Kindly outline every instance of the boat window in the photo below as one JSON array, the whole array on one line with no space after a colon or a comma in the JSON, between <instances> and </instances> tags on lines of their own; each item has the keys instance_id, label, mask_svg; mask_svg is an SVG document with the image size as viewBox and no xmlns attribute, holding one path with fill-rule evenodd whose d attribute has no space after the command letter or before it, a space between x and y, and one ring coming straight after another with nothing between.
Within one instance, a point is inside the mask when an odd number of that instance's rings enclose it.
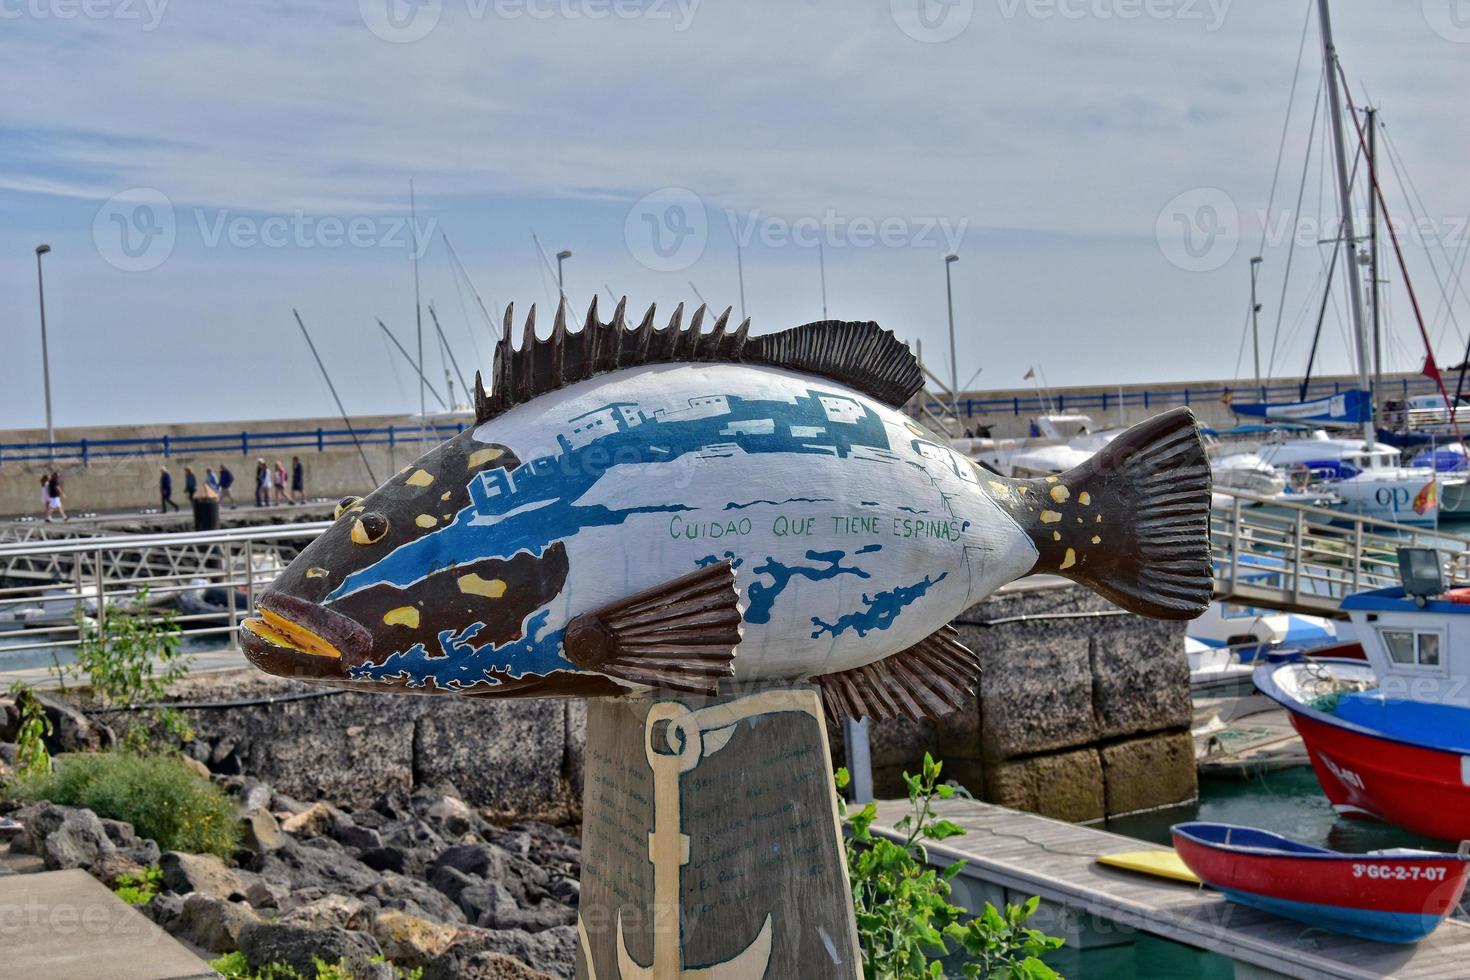
<instances>
[{"instance_id":1,"label":"boat window","mask_svg":"<svg viewBox=\"0 0 1470 980\"><path fill-rule=\"evenodd\" d=\"M1397 663L1414 664L1414 634L1406 631L1384 631L1382 635L1392 660Z\"/></svg>"},{"instance_id":2,"label":"boat window","mask_svg":"<svg viewBox=\"0 0 1470 980\"><path fill-rule=\"evenodd\" d=\"M1439 667L1441 662L1440 656L1441 638L1438 633L1401 630L1382 630L1381 634L1392 661L1397 664L1412 666Z\"/></svg>"}]
</instances>

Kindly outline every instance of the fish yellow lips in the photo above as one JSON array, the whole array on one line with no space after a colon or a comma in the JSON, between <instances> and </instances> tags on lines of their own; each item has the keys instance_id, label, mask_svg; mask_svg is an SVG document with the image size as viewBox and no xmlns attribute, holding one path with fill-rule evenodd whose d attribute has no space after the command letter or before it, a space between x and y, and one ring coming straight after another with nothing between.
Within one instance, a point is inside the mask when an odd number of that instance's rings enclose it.
<instances>
[{"instance_id":1,"label":"fish yellow lips","mask_svg":"<svg viewBox=\"0 0 1470 980\"><path fill-rule=\"evenodd\" d=\"M259 608L258 616L244 620L243 627L262 639L274 645L315 656L340 660L342 653L338 648L319 634L265 608Z\"/></svg>"}]
</instances>

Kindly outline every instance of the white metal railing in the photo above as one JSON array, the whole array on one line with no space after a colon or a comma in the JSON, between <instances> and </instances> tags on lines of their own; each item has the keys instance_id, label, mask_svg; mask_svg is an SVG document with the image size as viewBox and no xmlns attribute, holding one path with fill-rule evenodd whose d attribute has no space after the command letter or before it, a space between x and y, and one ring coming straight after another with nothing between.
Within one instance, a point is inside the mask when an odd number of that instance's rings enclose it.
<instances>
[{"instance_id":1,"label":"white metal railing","mask_svg":"<svg viewBox=\"0 0 1470 980\"><path fill-rule=\"evenodd\" d=\"M58 651L76 644L80 631L104 621L111 610L135 608L138 590L146 588L148 609L172 612L184 635L233 637L239 623L253 609L256 590L269 584L302 548L331 525L331 521L167 534L122 535L0 544L0 656L29 651Z\"/></svg>"},{"instance_id":2,"label":"white metal railing","mask_svg":"<svg viewBox=\"0 0 1470 980\"><path fill-rule=\"evenodd\" d=\"M1334 611L1345 596L1361 591L1399 585L1397 550L1403 546L1436 547L1444 556L1448 582L1470 581L1470 536L1433 529L1418 528L1311 505L1292 503L1219 487L1215 492L1230 499L1229 505L1211 509L1212 546L1217 597L1235 599L1256 606Z\"/></svg>"}]
</instances>

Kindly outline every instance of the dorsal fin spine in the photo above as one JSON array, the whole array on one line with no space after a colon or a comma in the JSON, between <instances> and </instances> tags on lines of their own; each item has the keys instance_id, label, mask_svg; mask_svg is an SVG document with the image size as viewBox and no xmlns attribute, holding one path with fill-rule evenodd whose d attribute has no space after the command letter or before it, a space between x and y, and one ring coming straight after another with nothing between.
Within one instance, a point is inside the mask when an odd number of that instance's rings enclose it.
<instances>
[{"instance_id":1,"label":"dorsal fin spine","mask_svg":"<svg viewBox=\"0 0 1470 980\"><path fill-rule=\"evenodd\" d=\"M730 308L720 313L707 333L703 330L707 306L701 305L684 327L682 303L676 308L664 329L655 326L656 309L651 306L636 328L627 326L625 298L618 303L611 323L600 323L595 294L581 329L574 333L567 329L565 301L559 303L555 323L547 340L536 340L534 305L527 316L520 349L515 349L512 331L514 306L507 306L503 333L496 346L491 370L493 386L488 393L477 380L475 421L478 425L535 396L610 371L647 364L708 361L772 365L803 373L824 376L899 408L922 386L922 373L910 350L890 332L871 322L820 321L753 338L749 337L750 321L747 317L733 333L729 331Z\"/></svg>"}]
</instances>

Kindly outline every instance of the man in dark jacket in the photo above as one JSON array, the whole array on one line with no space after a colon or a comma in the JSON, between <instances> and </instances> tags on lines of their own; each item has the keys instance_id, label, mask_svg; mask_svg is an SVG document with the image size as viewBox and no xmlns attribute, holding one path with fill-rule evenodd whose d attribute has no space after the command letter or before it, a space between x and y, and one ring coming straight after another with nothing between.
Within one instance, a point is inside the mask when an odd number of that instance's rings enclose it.
<instances>
[{"instance_id":1,"label":"man in dark jacket","mask_svg":"<svg viewBox=\"0 0 1470 980\"><path fill-rule=\"evenodd\" d=\"M170 505L176 511L181 509L177 503L172 500L172 479L171 475L166 467L161 467L159 485L161 497L161 512L166 514Z\"/></svg>"},{"instance_id":2,"label":"man in dark jacket","mask_svg":"<svg viewBox=\"0 0 1470 980\"><path fill-rule=\"evenodd\" d=\"M219 467L218 477L220 498L221 503L228 501L231 507L235 506L231 490L234 480L233 472L223 463Z\"/></svg>"},{"instance_id":3,"label":"man in dark jacket","mask_svg":"<svg viewBox=\"0 0 1470 980\"><path fill-rule=\"evenodd\" d=\"M193 500L198 490L198 483L196 475L190 466L186 466L184 471L185 477L185 486L184 491L187 499Z\"/></svg>"}]
</instances>

